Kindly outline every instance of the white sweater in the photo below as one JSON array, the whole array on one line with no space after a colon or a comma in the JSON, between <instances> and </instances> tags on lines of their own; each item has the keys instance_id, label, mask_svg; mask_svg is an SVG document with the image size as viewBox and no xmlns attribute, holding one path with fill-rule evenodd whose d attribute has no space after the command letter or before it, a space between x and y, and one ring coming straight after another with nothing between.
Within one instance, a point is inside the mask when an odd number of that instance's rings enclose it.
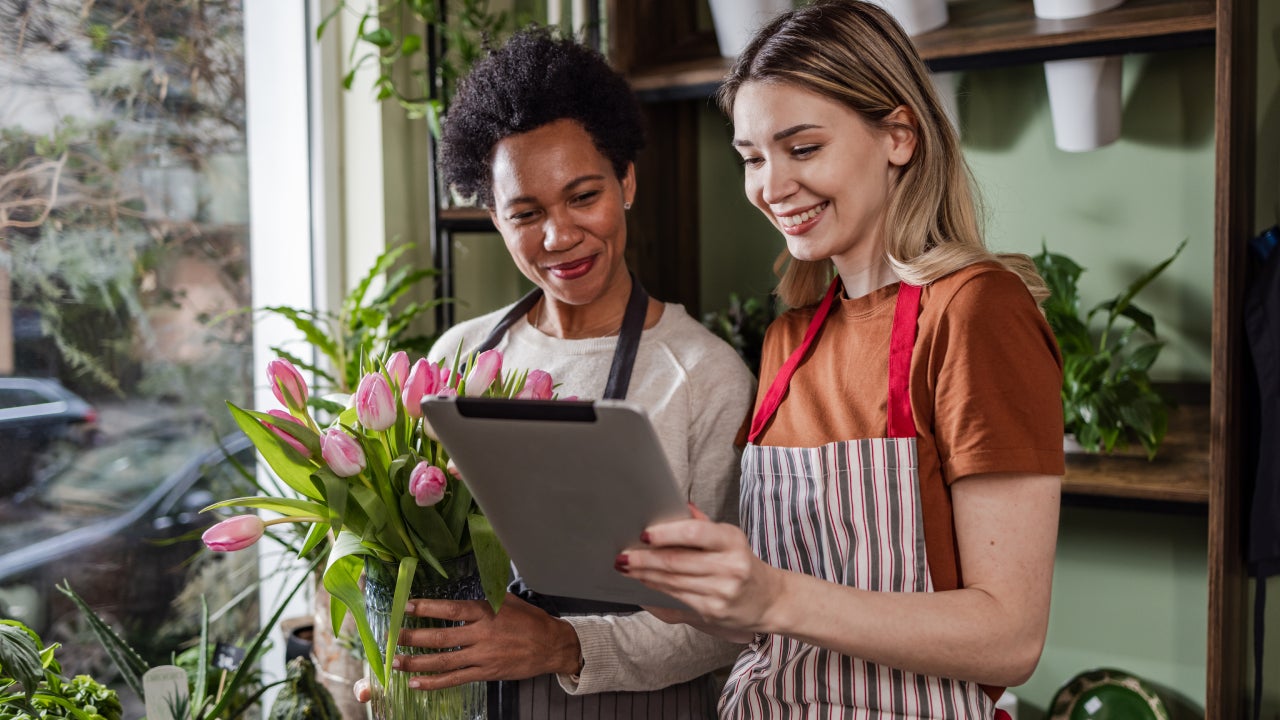
<instances>
[{"instance_id":1,"label":"white sweater","mask_svg":"<svg viewBox=\"0 0 1280 720\"><path fill-rule=\"evenodd\" d=\"M715 520L738 522L739 452L733 443L752 406L756 381L734 350L689 316L681 305L667 303L656 326L643 331L626 399L646 408L678 482L689 500ZM741 648L683 625L669 625L644 612L629 615L573 616L563 618L576 628L585 662L580 676L559 676L560 685L570 694L653 690L690 680L733 662ZM618 337L563 340L545 335L523 319L513 325L496 347L503 353L503 368L545 369L557 384L557 396L596 399L603 395ZM480 344L510 307L456 325L441 336L428 355L431 361L452 360L460 345L464 356Z\"/></svg>"}]
</instances>

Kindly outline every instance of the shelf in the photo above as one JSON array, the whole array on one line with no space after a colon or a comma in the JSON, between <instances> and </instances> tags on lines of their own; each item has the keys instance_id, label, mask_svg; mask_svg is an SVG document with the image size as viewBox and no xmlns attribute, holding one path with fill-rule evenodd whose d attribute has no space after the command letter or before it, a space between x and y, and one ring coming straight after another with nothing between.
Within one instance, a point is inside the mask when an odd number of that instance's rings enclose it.
<instances>
[{"instance_id":1,"label":"shelf","mask_svg":"<svg viewBox=\"0 0 1280 720\"><path fill-rule=\"evenodd\" d=\"M1168 433L1155 460L1149 462L1144 454L1116 455L1068 454L1066 475L1062 487L1064 495L1071 495L1207 505L1209 497L1209 407L1202 404L1188 404L1171 409Z\"/></svg>"},{"instance_id":2,"label":"shelf","mask_svg":"<svg viewBox=\"0 0 1280 720\"><path fill-rule=\"evenodd\" d=\"M462 208L443 208L438 211L437 224L441 229L454 232L496 232L488 211L483 208L475 207L466 207Z\"/></svg>"},{"instance_id":3,"label":"shelf","mask_svg":"<svg viewBox=\"0 0 1280 720\"><path fill-rule=\"evenodd\" d=\"M1049 20L1035 17L1029 0L973 0L949 5L950 19L946 26L914 38L922 58L936 71L948 71L1090 56L1155 51L1213 45L1217 10L1212 0L1129 0L1118 8L1084 18ZM701 98L711 95L731 65L732 59L713 57L641 69L630 76L633 87L643 100L650 102Z\"/></svg>"}]
</instances>

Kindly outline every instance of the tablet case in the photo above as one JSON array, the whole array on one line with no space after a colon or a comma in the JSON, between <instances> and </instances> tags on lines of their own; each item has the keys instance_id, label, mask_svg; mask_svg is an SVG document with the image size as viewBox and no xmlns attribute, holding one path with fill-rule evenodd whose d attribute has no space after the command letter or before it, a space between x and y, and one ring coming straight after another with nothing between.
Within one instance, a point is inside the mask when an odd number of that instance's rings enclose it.
<instances>
[{"instance_id":1,"label":"tablet case","mask_svg":"<svg viewBox=\"0 0 1280 720\"><path fill-rule=\"evenodd\" d=\"M652 425L641 407L622 401L540 401L487 398L435 397L422 400L423 415L439 438L530 589L543 594L638 605L683 608L684 604L614 570L617 553L640 544L640 532L653 523L691 517L686 500L682 497Z\"/></svg>"}]
</instances>

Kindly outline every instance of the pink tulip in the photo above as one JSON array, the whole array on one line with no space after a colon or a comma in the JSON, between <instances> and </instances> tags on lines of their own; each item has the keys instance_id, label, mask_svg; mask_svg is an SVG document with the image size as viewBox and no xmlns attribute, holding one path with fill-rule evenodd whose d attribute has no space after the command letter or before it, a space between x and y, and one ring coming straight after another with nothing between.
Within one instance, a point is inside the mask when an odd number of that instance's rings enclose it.
<instances>
[{"instance_id":1,"label":"pink tulip","mask_svg":"<svg viewBox=\"0 0 1280 720\"><path fill-rule=\"evenodd\" d=\"M438 467L424 461L419 463L411 472L408 488L418 506L427 507L437 504L445 496L446 482L445 473Z\"/></svg>"},{"instance_id":2,"label":"pink tulip","mask_svg":"<svg viewBox=\"0 0 1280 720\"><path fill-rule=\"evenodd\" d=\"M252 546L263 536L265 529L265 523L256 515L242 515L233 517L218 523L203 533L202 540L209 549L216 552L226 552L237 551Z\"/></svg>"},{"instance_id":3,"label":"pink tulip","mask_svg":"<svg viewBox=\"0 0 1280 720\"><path fill-rule=\"evenodd\" d=\"M407 353L403 351L396 351L389 359L386 364L387 372L394 381L396 387L403 388L409 371L409 361Z\"/></svg>"},{"instance_id":4,"label":"pink tulip","mask_svg":"<svg viewBox=\"0 0 1280 720\"><path fill-rule=\"evenodd\" d=\"M501 373L502 365L502 353L494 348L479 354L474 363L466 379L466 396L479 396L484 394Z\"/></svg>"},{"instance_id":5,"label":"pink tulip","mask_svg":"<svg viewBox=\"0 0 1280 720\"><path fill-rule=\"evenodd\" d=\"M395 396L385 377L379 373L370 373L361 380L355 395L355 407L360 424L367 429L375 431L383 431L395 424L397 414Z\"/></svg>"},{"instance_id":6,"label":"pink tulip","mask_svg":"<svg viewBox=\"0 0 1280 720\"><path fill-rule=\"evenodd\" d=\"M263 422L264 426L304 457L309 457L311 453L305 445L282 428L290 426L294 428L304 427L299 423L287 412L277 409L268 410L269 415L278 419L278 423Z\"/></svg>"},{"instance_id":7,"label":"pink tulip","mask_svg":"<svg viewBox=\"0 0 1280 720\"><path fill-rule=\"evenodd\" d=\"M337 476L346 478L356 476L366 467L366 459L360 444L348 434L337 428L331 428L326 430L322 438L321 445L322 457L330 468Z\"/></svg>"},{"instance_id":8,"label":"pink tulip","mask_svg":"<svg viewBox=\"0 0 1280 720\"><path fill-rule=\"evenodd\" d=\"M439 369L424 358L417 361L413 366L403 387L402 394L402 401L408 415L415 419L421 417L421 398L435 393L439 383Z\"/></svg>"},{"instance_id":9,"label":"pink tulip","mask_svg":"<svg viewBox=\"0 0 1280 720\"><path fill-rule=\"evenodd\" d=\"M458 376L449 368L444 366L442 360L439 369L439 381L437 387L437 394L443 388L456 388Z\"/></svg>"},{"instance_id":10,"label":"pink tulip","mask_svg":"<svg viewBox=\"0 0 1280 720\"><path fill-rule=\"evenodd\" d=\"M294 413L305 412L308 390L305 381L294 365L286 359L276 358L268 363L267 372L273 393L279 402Z\"/></svg>"},{"instance_id":11,"label":"pink tulip","mask_svg":"<svg viewBox=\"0 0 1280 720\"><path fill-rule=\"evenodd\" d=\"M521 399L550 400L553 392L553 381L550 374L542 370L535 370L528 372L523 388L515 397Z\"/></svg>"}]
</instances>

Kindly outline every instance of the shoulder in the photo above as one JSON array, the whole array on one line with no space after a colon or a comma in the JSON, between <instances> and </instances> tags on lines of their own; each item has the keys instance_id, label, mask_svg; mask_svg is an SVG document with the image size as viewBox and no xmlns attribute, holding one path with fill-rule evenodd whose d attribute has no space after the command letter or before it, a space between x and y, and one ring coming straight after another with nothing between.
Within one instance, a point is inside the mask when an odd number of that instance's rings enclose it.
<instances>
[{"instance_id":1,"label":"shoulder","mask_svg":"<svg viewBox=\"0 0 1280 720\"><path fill-rule=\"evenodd\" d=\"M682 304L666 303L661 321L655 327L645 333L642 343L648 341L669 355L673 361L691 375L720 374L729 380L754 385L754 379L741 358L731 346L688 314Z\"/></svg>"},{"instance_id":2,"label":"shoulder","mask_svg":"<svg viewBox=\"0 0 1280 720\"><path fill-rule=\"evenodd\" d=\"M994 262L982 262L967 266L936 280L925 287L922 296L922 314L966 315L979 312L999 316L1009 313L1019 313L1029 310L1039 313L1036 303L1020 277L1015 273Z\"/></svg>"}]
</instances>

